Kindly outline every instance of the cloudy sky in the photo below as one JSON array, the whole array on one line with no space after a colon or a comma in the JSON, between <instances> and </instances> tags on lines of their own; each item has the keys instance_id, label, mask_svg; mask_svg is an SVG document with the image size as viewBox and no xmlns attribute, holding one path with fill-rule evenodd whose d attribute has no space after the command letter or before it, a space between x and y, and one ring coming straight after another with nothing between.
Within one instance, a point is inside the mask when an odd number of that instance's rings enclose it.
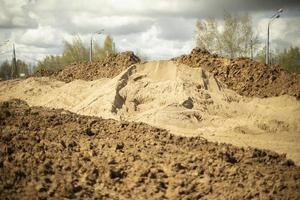
<instances>
[{"instance_id":1,"label":"cloudy sky","mask_svg":"<svg viewBox=\"0 0 300 200\"><path fill-rule=\"evenodd\" d=\"M151 59L165 59L189 52L195 45L193 37L195 29L195 23L197 19L204 19L208 17L214 17L221 20L225 10L232 13L237 12L243 13L248 12L253 18L253 26L263 43L266 39L266 29L268 21L274 12L280 8L284 9L282 16L271 25L271 48L282 49L291 45L300 47L300 0L178 0L0 0L0 60L11 59L11 45L15 42L17 57L29 62L35 62L50 54L59 54L63 51L62 40L71 40L74 35L79 34L87 45L92 32L104 29L104 35L97 35L93 38L101 44L106 34L110 34L115 40L116 46L119 51L131 50L140 52ZM6 39L10 41L5 43Z\"/></svg>"}]
</instances>

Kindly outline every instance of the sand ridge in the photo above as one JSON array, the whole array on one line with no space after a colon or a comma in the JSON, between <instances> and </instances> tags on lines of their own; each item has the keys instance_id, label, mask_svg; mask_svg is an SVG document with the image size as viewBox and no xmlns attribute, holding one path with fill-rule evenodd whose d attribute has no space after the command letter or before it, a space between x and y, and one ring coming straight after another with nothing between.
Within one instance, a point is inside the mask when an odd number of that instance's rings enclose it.
<instances>
[{"instance_id":1,"label":"sand ridge","mask_svg":"<svg viewBox=\"0 0 300 200\"><path fill-rule=\"evenodd\" d=\"M192 68L186 65L176 63L172 61L151 61L132 65L118 75L112 78L100 79L92 81L76 80L66 83L47 77L38 78L34 77L20 81L8 81L0 83L0 100L4 101L13 98L17 98L27 101L30 106L43 106L53 108L62 108L80 114L123 120L141 122L169 130L174 134L188 136L202 136L212 141L225 142L240 146L251 146L270 149L281 153L285 153L296 162L300 162L300 151L298 144L300 140L300 103L293 97L287 95L262 99L244 97L229 89L212 74L202 68Z\"/></svg>"}]
</instances>

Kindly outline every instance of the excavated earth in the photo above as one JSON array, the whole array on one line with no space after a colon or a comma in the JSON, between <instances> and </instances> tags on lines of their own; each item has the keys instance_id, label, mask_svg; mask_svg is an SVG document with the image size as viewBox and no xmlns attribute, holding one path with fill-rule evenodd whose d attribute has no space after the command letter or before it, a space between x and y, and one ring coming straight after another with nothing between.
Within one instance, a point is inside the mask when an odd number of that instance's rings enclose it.
<instances>
[{"instance_id":1,"label":"excavated earth","mask_svg":"<svg viewBox=\"0 0 300 200\"><path fill-rule=\"evenodd\" d=\"M270 67L266 65L247 58L230 59L210 54L206 49L194 48L189 55L184 55L171 59L179 64L185 64L191 67L199 68L199 67L203 68L211 73L220 81L226 84L231 89L244 96L257 97L272 97L286 94L300 98L300 74L291 74L277 66ZM89 81L101 78L113 78L132 64L140 63L140 59L131 51L110 55L103 60L92 62L82 62L74 63L65 67L62 71L56 72L42 71L37 71L33 76L35 77L48 76L64 82L70 82L76 79L86 80Z\"/></svg>"},{"instance_id":2,"label":"excavated earth","mask_svg":"<svg viewBox=\"0 0 300 200\"><path fill-rule=\"evenodd\" d=\"M155 128L142 123L132 123L79 115L60 109L49 109L41 107L30 107L23 101L15 100L0 103L0 199L57 199L61 198L82 199L243 199L300 199L300 168L283 156L270 151L248 148L238 148L228 144L220 144L209 142L200 137L185 137L175 136L162 129Z\"/></svg>"},{"instance_id":3,"label":"excavated earth","mask_svg":"<svg viewBox=\"0 0 300 200\"><path fill-rule=\"evenodd\" d=\"M5 101L15 98L24 100L31 106L40 106L64 109L78 114L101 117L107 119L111 119L141 122L160 128L164 128L177 135L186 136L201 136L211 141L228 143L245 147L250 146L258 148L269 149L281 153L286 153L288 158L293 159L296 163L300 163L300 123L300 102L293 97L286 95L276 97L264 98L242 97L235 92L226 88L225 84L217 80L214 75L201 68L192 68L186 65L175 63L171 61L150 61L145 63L134 64L113 78L99 79L92 81L76 80L69 83L65 83L48 77L34 77L23 80L11 80L0 83L0 101Z\"/></svg>"},{"instance_id":4,"label":"excavated earth","mask_svg":"<svg viewBox=\"0 0 300 200\"><path fill-rule=\"evenodd\" d=\"M35 77L51 77L64 82L70 82L76 79L79 79L89 81L95 80L101 78L110 78L114 77L133 64L140 62L140 59L130 51L115 54L111 54L106 57L101 61L87 62L79 62L75 63L65 66L63 70L57 72L53 72L45 70L40 70L36 72L31 76Z\"/></svg>"},{"instance_id":5,"label":"excavated earth","mask_svg":"<svg viewBox=\"0 0 300 200\"><path fill-rule=\"evenodd\" d=\"M210 54L208 51L198 48L194 48L190 54L171 59L179 63L188 65L191 67L201 67L214 74L214 76L222 82L227 84L229 88L244 96L265 97L272 97L286 94L300 98L300 74L292 74L282 69L278 66L272 67L266 65L247 58L229 59Z\"/></svg>"},{"instance_id":6,"label":"excavated earth","mask_svg":"<svg viewBox=\"0 0 300 200\"><path fill-rule=\"evenodd\" d=\"M57 199L61 198L82 199L249 199L300 199L300 167L293 164L300 162L298 145L299 141L300 76L288 73L277 67L272 68L248 59L228 59L209 54L206 50L196 48L188 55L183 55L170 61L142 62L131 52L110 55L102 61L74 63L57 72L38 71L30 79L7 81L0 83L0 199ZM282 154L260 148L272 149ZM241 147L222 143L224 141ZM209 142L202 137L218 142Z\"/></svg>"}]
</instances>

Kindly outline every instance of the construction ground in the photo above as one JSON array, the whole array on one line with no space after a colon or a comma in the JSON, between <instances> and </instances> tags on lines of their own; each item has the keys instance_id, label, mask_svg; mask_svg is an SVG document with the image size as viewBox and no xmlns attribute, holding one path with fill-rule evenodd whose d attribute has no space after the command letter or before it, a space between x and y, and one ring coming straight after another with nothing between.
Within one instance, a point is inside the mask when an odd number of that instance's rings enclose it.
<instances>
[{"instance_id":1,"label":"construction ground","mask_svg":"<svg viewBox=\"0 0 300 200\"><path fill-rule=\"evenodd\" d=\"M141 62L131 51L112 55L99 62L84 62L71 64L58 72L39 71L26 79L4 81L0 82L0 199L67 198L90 199L272 199L300 199L300 75L289 73L277 67L271 67L246 58L229 59L210 54L205 50L196 48L190 54L167 60Z\"/></svg>"}]
</instances>

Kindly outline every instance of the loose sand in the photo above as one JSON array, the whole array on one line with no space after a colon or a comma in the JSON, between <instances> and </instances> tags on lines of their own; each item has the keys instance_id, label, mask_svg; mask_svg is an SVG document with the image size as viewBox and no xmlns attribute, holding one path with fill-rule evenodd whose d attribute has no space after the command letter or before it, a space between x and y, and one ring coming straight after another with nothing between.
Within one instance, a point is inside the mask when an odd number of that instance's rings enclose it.
<instances>
[{"instance_id":1,"label":"loose sand","mask_svg":"<svg viewBox=\"0 0 300 200\"><path fill-rule=\"evenodd\" d=\"M69 83L61 82L51 78L44 77L38 78L34 77L24 80L19 80L0 82L0 102L13 98L18 98L26 101L30 106L43 106L53 108L62 108L79 114L146 123L169 130L174 134L188 136L202 136L212 141L225 142L240 146L249 146L270 149L280 153L287 153L288 157L300 164L300 149L299 145L300 139L300 102L293 97L286 95L262 99L242 97L235 92L226 88L224 84L215 79L213 75L201 68L192 68L182 64L176 64L171 61L155 61L133 65L112 79L100 79L93 81L76 80Z\"/></svg>"}]
</instances>

